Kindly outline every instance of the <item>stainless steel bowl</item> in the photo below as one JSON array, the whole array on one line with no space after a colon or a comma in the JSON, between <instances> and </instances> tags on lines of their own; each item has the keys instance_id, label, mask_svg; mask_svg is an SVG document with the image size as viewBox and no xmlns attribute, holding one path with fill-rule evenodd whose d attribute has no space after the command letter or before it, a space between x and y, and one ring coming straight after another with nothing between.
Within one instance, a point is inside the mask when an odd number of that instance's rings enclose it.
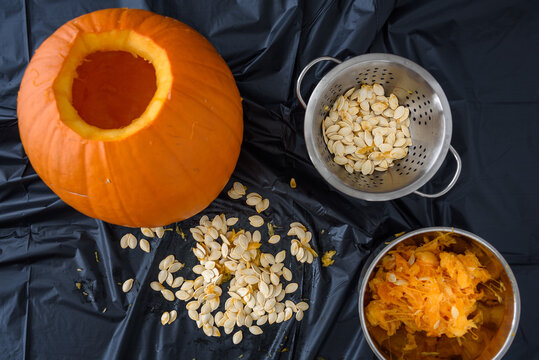
<instances>
[{"instance_id":1,"label":"stainless steel bowl","mask_svg":"<svg viewBox=\"0 0 539 360\"><path fill-rule=\"evenodd\" d=\"M461 161L459 155L450 144L452 129L452 119L448 101L441 87L432 75L415 63L407 59L392 54L367 54L351 58L345 62L329 57L322 57L314 60L305 67L298 77L296 91L300 103L306 108L304 132L307 150L313 165L328 183L347 195L365 200L378 201L395 199L412 193L431 198L442 196L452 188L458 179L461 169ZM410 131L413 144L405 158L396 162L395 166L384 172L376 172L372 175L348 174L343 167L335 163L324 141L321 128L323 121L336 98L352 87L363 83L370 84L375 82L383 85L387 93L393 93L399 98L399 103L410 109ZM434 194L421 193L417 190L429 181L441 166L449 149L457 161L455 174L445 189ZM303 101L300 91L302 81L307 71L318 62L328 60L339 64L325 75L315 88L307 104Z\"/></svg>"},{"instance_id":2,"label":"stainless steel bowl","mask_svg":"<svg viewBox=\"0 0 539 360\"><path fill-rule=\"evenodd\" d=\"M452 232L457 241L456 247L474 250L481 255L477 256L482 264L490 271L496 271L500 273L499 281L503 282L505 290L502 294L502 303L504 307L503 319L494 334L477 359L480 360L501 359L510 346L516 333L520 316L521 306L519 292L516 280L509 266L500 253L486 241L475 234L462 230L446 227L432 227L416 230L399 237L387 245L382 245L381 251L372 253L363 269L359 283L359 312L361 325L365 338L373 351L380 360L390 359L392 355L375 340L371 333L371 326L367 322L364 312L365 305L366 307L368 283L373 276L374 270L382 258L399 243L412 244L421 244L424 235L440 232Z\"/></svg>"}]
</instances>

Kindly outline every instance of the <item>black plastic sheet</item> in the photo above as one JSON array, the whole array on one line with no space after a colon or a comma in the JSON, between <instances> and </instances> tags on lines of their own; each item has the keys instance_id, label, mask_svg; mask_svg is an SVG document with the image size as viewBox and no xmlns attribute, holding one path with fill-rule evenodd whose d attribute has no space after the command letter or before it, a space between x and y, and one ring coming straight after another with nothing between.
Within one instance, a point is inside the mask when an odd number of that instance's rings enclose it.
<instances>
[{"instance_id":1,"label":"black plastic sheet","mask_svg":"<svg viewBox=\"0 0 539 360\"><path fill-rule=\"evenodd\" d=\"M164 1L1 0L0 7L0 359L252 359L374 359L361 331L357 308L357 284L361 267L373 248L397 233L434 225L454 226L474 232L494 245L506 258L518 279L522 301L520 326L506 359L539 359L538 316L539 240L537 221L539 214L539 140L539 86L539 6L532 0L380 1ZM299 220L314 232L313 244L318 253L336 249L335 265L323 269L319 262L302 267L288 257L287 261L300 285L293 299L308 298L311 306L303 320L262 327L265 333L257 337L245 331L242 344L232 345L231 335L208 339L187 316L183 302L168 303L150 289L149 282L157 277L157 263L170 252L192 266L191 239L183 240L174 230L160 241L152 241L152 253L121 250L118 238L129 230L83 216L62 202L35 174L20 143L16 114L16 97L22 75L32 53L47 36L71 18L106 7L142 8L175 18L194 27L210 40L232 69L244 101L245 137L239 161L231 181L238 180L271 200L268 216L282 235L291 221ZM346 197L325 184L308 159L303 138L303 110L294 96L295 78L309 61L324 54L344 59L368 52L389 52L406 57L426 68L441 84L449 100L453 116L453 145L462 155L464 170L455 188L441 199L429 200L412 195L393 201L375 204ZM253 211L242 202L230 200L224 193L202 213L246 216ZM435 191L446 183L455 165L449 159L424 191ZM303 90L306 96L330 66L320 66L307 78ZM164 328L159 321L162 310L178 309L178 321ZM131 277L137 278L132 291L125 295L117 283ZM202 214L177 225L185 232ZM289 187L291 176L297 180L296 190ZM287 241L282 239L277 248L286 248ZM185 269L180 272L189 278L194 276Z\"/></svg>"}]
</instances>

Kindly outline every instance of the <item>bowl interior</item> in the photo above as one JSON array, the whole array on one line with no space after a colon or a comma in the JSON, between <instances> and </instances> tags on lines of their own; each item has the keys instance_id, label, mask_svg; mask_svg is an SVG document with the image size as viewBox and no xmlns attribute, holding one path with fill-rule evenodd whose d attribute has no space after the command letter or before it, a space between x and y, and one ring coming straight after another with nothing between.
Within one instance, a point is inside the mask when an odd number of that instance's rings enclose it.
<instances>
[{"instance_id":1,"label":"bowl interior","mask_svg":"<svg viewBox=\"0 0 539 360\"><path fill-rule=\"evenodd\" d=\"M514 278L511 271L501 256L487 244L482 244L460 231L451 234L458 242L445 250L463 254L466 249L472 251L496 281L489 281L488 285L495 288L501 302L492 300L493 293L478 303L478 309L483 312L483 323L476 332L477 338L468 333L460 339L443 336L439 338L433 337L428 337L423 333L414 333L418 349L406 352L402 350L407 342L407 333L403 326L395 334L390 337L381 328L370 325L363 313L360 314L362 325L371 346L380 359L461 359L465 360L474 359L500 359L511 343L515 333L519 315L520 301ZM389 244L377 258L379 259L400 242L406 245L421 245L425 236L431 238L440 232L436 231L419 233L417 235ZM374 270L364 276L360 290L364 294L360 298L361 313L371 299L371 295L366 285L373 277L376 270L375 264L371 264Z\"/></svg>"},{"instance_id":2,"label":"bowl interior","mask_svg":"<svg viewBox=\"0 0 539 360\"><path fill-rule=\"evenodd\" d=\"M332 185L349 195L370 200L385 200L405 195L417 189L426 183L438 169L446 154L451 135L451 116L448 103L440 86L425 70L408 60L385 54L370 54L351 59L337 66L320 81L309 100L306 115L305 133L310 157L319 172ZM394 93L399 98L399 104L408 107L410 111L410 131L413 144L409 149L409 154L387 171L365 176L360 173L349 174L343 167L334 163L333 157L328 150L322 135L322 123L336 99L351 87L376 83L383 85L386 94ZM377 59L383 55L383 59Z\"/></svg>"}]
</instances>

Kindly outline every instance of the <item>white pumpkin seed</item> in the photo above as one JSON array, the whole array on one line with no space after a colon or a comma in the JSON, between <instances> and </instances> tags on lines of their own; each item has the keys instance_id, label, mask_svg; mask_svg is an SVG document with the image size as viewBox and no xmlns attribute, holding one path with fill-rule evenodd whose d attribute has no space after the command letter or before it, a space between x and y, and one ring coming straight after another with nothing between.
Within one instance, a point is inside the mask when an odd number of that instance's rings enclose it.
<instances>
[{"instance_id":1,"label":"white pumpkin seed","mask_svg":"<svg viewBox=\"0 0 539 360\"><path fill-rule=\"evenodd\" d=\"M263 225L264 223L264 222L263 218L258 215L254 215L248 218L248 219L251 225L251 226L255 227L259 227Z\"/></svg>"},{"instance_id":2,"label":"white pumpkin seed","mask_svg":"<svg viewBox=\"0 0 539 360\"><path fill-rule=\"evenodd\" d=\"M161 284L166 281L166 280L168 276L169 275L167 270L161 270L158 274L158 280Z\"/></svg>"},{"instance_id":3,"label":"white pumpkin seed","mask_svg":"<svg viewBox=\"0 0 539 360\"><path fill-rule=\"evenodd\" d=\"M150 228L146 227L145 227L140 228L140 229L143 235L147 237L153 237L155 236L153 231Z\"/></svg>"},{"instance_id":4,"label":"white pumpkin seed","mask_svg":"<svg viewBox=\"0 0 539 360\"><path fill-rule=\"evenodd\" d=\"M161 293L166 300L170 301L174 301L174 295L171 290L165 289L160 291L162 292Z\"/></svg>"},{"instance_id":5,"label":"white pumpkin seed","mask_svg":"<svg viewBox=\"0 0 539 360\"><path fill-rule=\"evenodd\" d=\"M384 94L384 89L380 84L374 83L372 87L374 92L377 96L383 96Z\"/></svg>"},{"instance_id":6,"label":"white pumpkin seed","mask_svg":"<svg viewBox=\"0 0 539 360\"><path fill-rule=\"evenodd\" d=\"M235 344L239 344L242 340L243 338L242 331L240 330L235 333L234 332L233 339L233 343Z\"/></svg>"},{"instance_id":7,"label":"white pumpkin seed","mask_svg":"<svg viewBox=\"0 0 539 360\"><path fill-rule=\"evenodd\" d=\"M297 321L301 321L303 318L304 314L302 310L300 309L298 309L296 313L296 317L295 315Z\"/></svg>"},{"instance_id":8,"label":"white pumpkin seed","mask_svg":"<svg viewBox=\"0 0 539 360\"><path fill-rule=\"evenodd\" d=\"M149 242L145 239L140 239L139 244L140 248L144 251L148 253L151 251Z\"/></svg>"},{"instance_id":9,"label":"white pumpkin seed","mask_svg":"<svg viewBox=\"0 0 539 360\"><path fill-rule=\"evenodd\" d=\"M176 320L177 316L177 311L175 310L171 310L173 311L170 311L169 315L170 317L168 321L168 324L170 324Z\"/></svg>"},{"instance_id":10,"label":"white pumpkin seed","mask_svg":"<svg viewBox=\"0 0 539 360\"><path fill-rule=\"evenodd\" d=\"M263 333L262 329L258 326L254 325L254 326L249 327L249 331L254 335L259 335Z\"/></svg>"},{"instance_id":11,"label":"white pumpkin seed","mask_svg":"<svg viewBox=\"0 0 539 360\"><path fill-rule=\"evenodd\" d=\"M173 275L170 273L169 272L166 279L166 283L170 286L172 286L174 279Z\"/></svg>"},{"instance_id":12,"label":"white pumpkin seed","mask_svg":"<svg viewBox=\"0 0 539 360\"><path fill-rule=\"evenodd\" d=\"M122 284L122 291L125 293L129 292L131 289L133 285L134 281L135 280L131 278L127 280Z\"/></svg>"},{"instance_id":13,"label":"white pumpkin seed","mask_svg":"<svg viewBox=\"0 0 539 360\"><path fill-rule=\"evenodd\" d=\"M168 312L163 312L162 316L161 317L161 321L162 325L167 325L169 323L170 317L170 313Z\"/></svg>"},{"instance_id":14,"label":"white pumpkin seed","mask_svg":"<svg viewBox=\"0 0 539 360\"><path fill-rule=\"evenodd\" d=\"M364 162L361 167L361 171L363 175L368 175L372 172L374 167L371 160L368 160Z\"/></svg>"},{"instance_id":15,"label":"white pumpkin seed","mask_svg":"<svg viewBox=\"0 0 539 360\"><path fill-rule=\"evenodd\" d=\"M184 280L184 278L180 276L180 277L175 278L171 286L173 288L177 288L181 286ZM159 284L158 281L157 283Z\"/></svg>"},{"instance_id":16,"label":"white pumpkin seed","mask_svg":"<svg viewBox=\"0 0 539 360\"><path fill-rule=\"evenodd\" d=\"M295 292L298 288L298 284L296 283L289 283L285 288L285 293L291 293Z\"/></svg>"},{"instance_id":17,"label":"white pumpkin seed","mask_svg":"<svg viewBox=\"0 0 539 360\"><path fill-rule=\"evenodd\" d=\"M258 197L251 197L246 199L246 204L250 206L255 206L261 202L262 202L262 198Z\"/></svg>"},{"instance_id":18,"label":"white pumpkin seed","mask_svg":"<svg viewBox=\"0 0 539 360\"><path fill-rule=\"evenodd\" d=\"M136 237L132 234L130 233L123 235L120 241L120 244L121 248L125 249L126 248L132 243L132 240L130 239L134 239L135 243L135 248L136 246Z\"/></svg>"},{"instance_id":19,"label":"white pumpkin seed","mask_svg":"<svg viewBox=\"0 0 539 360\"><path fill-rule=\"evenodd\" d=\"M272 236L268 239L268 243L273 244L275 244L279 242L280 240L280 236L278 235L274 235Z\"/></svg>"},{"instance_id":20,"label":"white pumpkin seed","mask_svg":"<svg viewBox=\"0 0 539 360\"><path fill-rule=\"evenodd\" d=\"M132 237L128 237L127 242L128 240L128 247L131 249L135 249L137 246L137 240L135 236L130 236Z\"/></svg>"},{"instance_id":21,"label":"white pumpkin seed","mask_svg":"<svg viewBox=\"0 0 539 360\"><path fill-rule=\"evenodd\" d=\"M159 227L155 228L152 228L152 229L155 233L157 236L157 237L161 239L164 236L165 230L163 227Z\"/></svg>"},{"instance_id":22,"label":"white pumpkin seed","mask_svg":"<svg viewBox=\"0 0 539 360\"><path fill-rule=\"evenodd\" d=\"M160 291L165 288L164 287L162 284L156 281L154 281L150 283L150 287L155 291Z\"/></svg>"},{"instance_id":23,"label":"white pumpkin seed","mask_svg":"<svg viewBox=\"0 0 539 360\"><path fill-rule=\"evenodd\" d=\"M398 98L392 93L390 95L388 100L390 108L393 110L397 109L398 105Z\"/></svg>"}]
</instances>

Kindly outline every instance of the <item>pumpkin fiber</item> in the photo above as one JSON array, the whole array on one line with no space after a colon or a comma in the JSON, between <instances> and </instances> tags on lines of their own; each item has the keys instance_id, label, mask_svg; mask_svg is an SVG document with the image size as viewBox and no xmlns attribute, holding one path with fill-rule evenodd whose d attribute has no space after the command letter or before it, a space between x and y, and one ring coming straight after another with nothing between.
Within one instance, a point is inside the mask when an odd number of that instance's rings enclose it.
<instances>
[{"instance_id":1,"label":"pumpkin fiber","mask_svg":"<svg viewBox=\"0 0 539 360\"><path fill-rule=\"evenodd\" d=\"M179 21L143 10L127 9L106 9L87 14L67 22L42 43L33 56L24 74L19 91L17 109L21 140L32 166L44 182L65 202L86 215L115 224L134 227L165 225L191 217L205 208L218 196L232 174L240 152L243 130L243 115L240 95L230 69L212 45L199 33Z\"/></svg>"}]
</instances>

